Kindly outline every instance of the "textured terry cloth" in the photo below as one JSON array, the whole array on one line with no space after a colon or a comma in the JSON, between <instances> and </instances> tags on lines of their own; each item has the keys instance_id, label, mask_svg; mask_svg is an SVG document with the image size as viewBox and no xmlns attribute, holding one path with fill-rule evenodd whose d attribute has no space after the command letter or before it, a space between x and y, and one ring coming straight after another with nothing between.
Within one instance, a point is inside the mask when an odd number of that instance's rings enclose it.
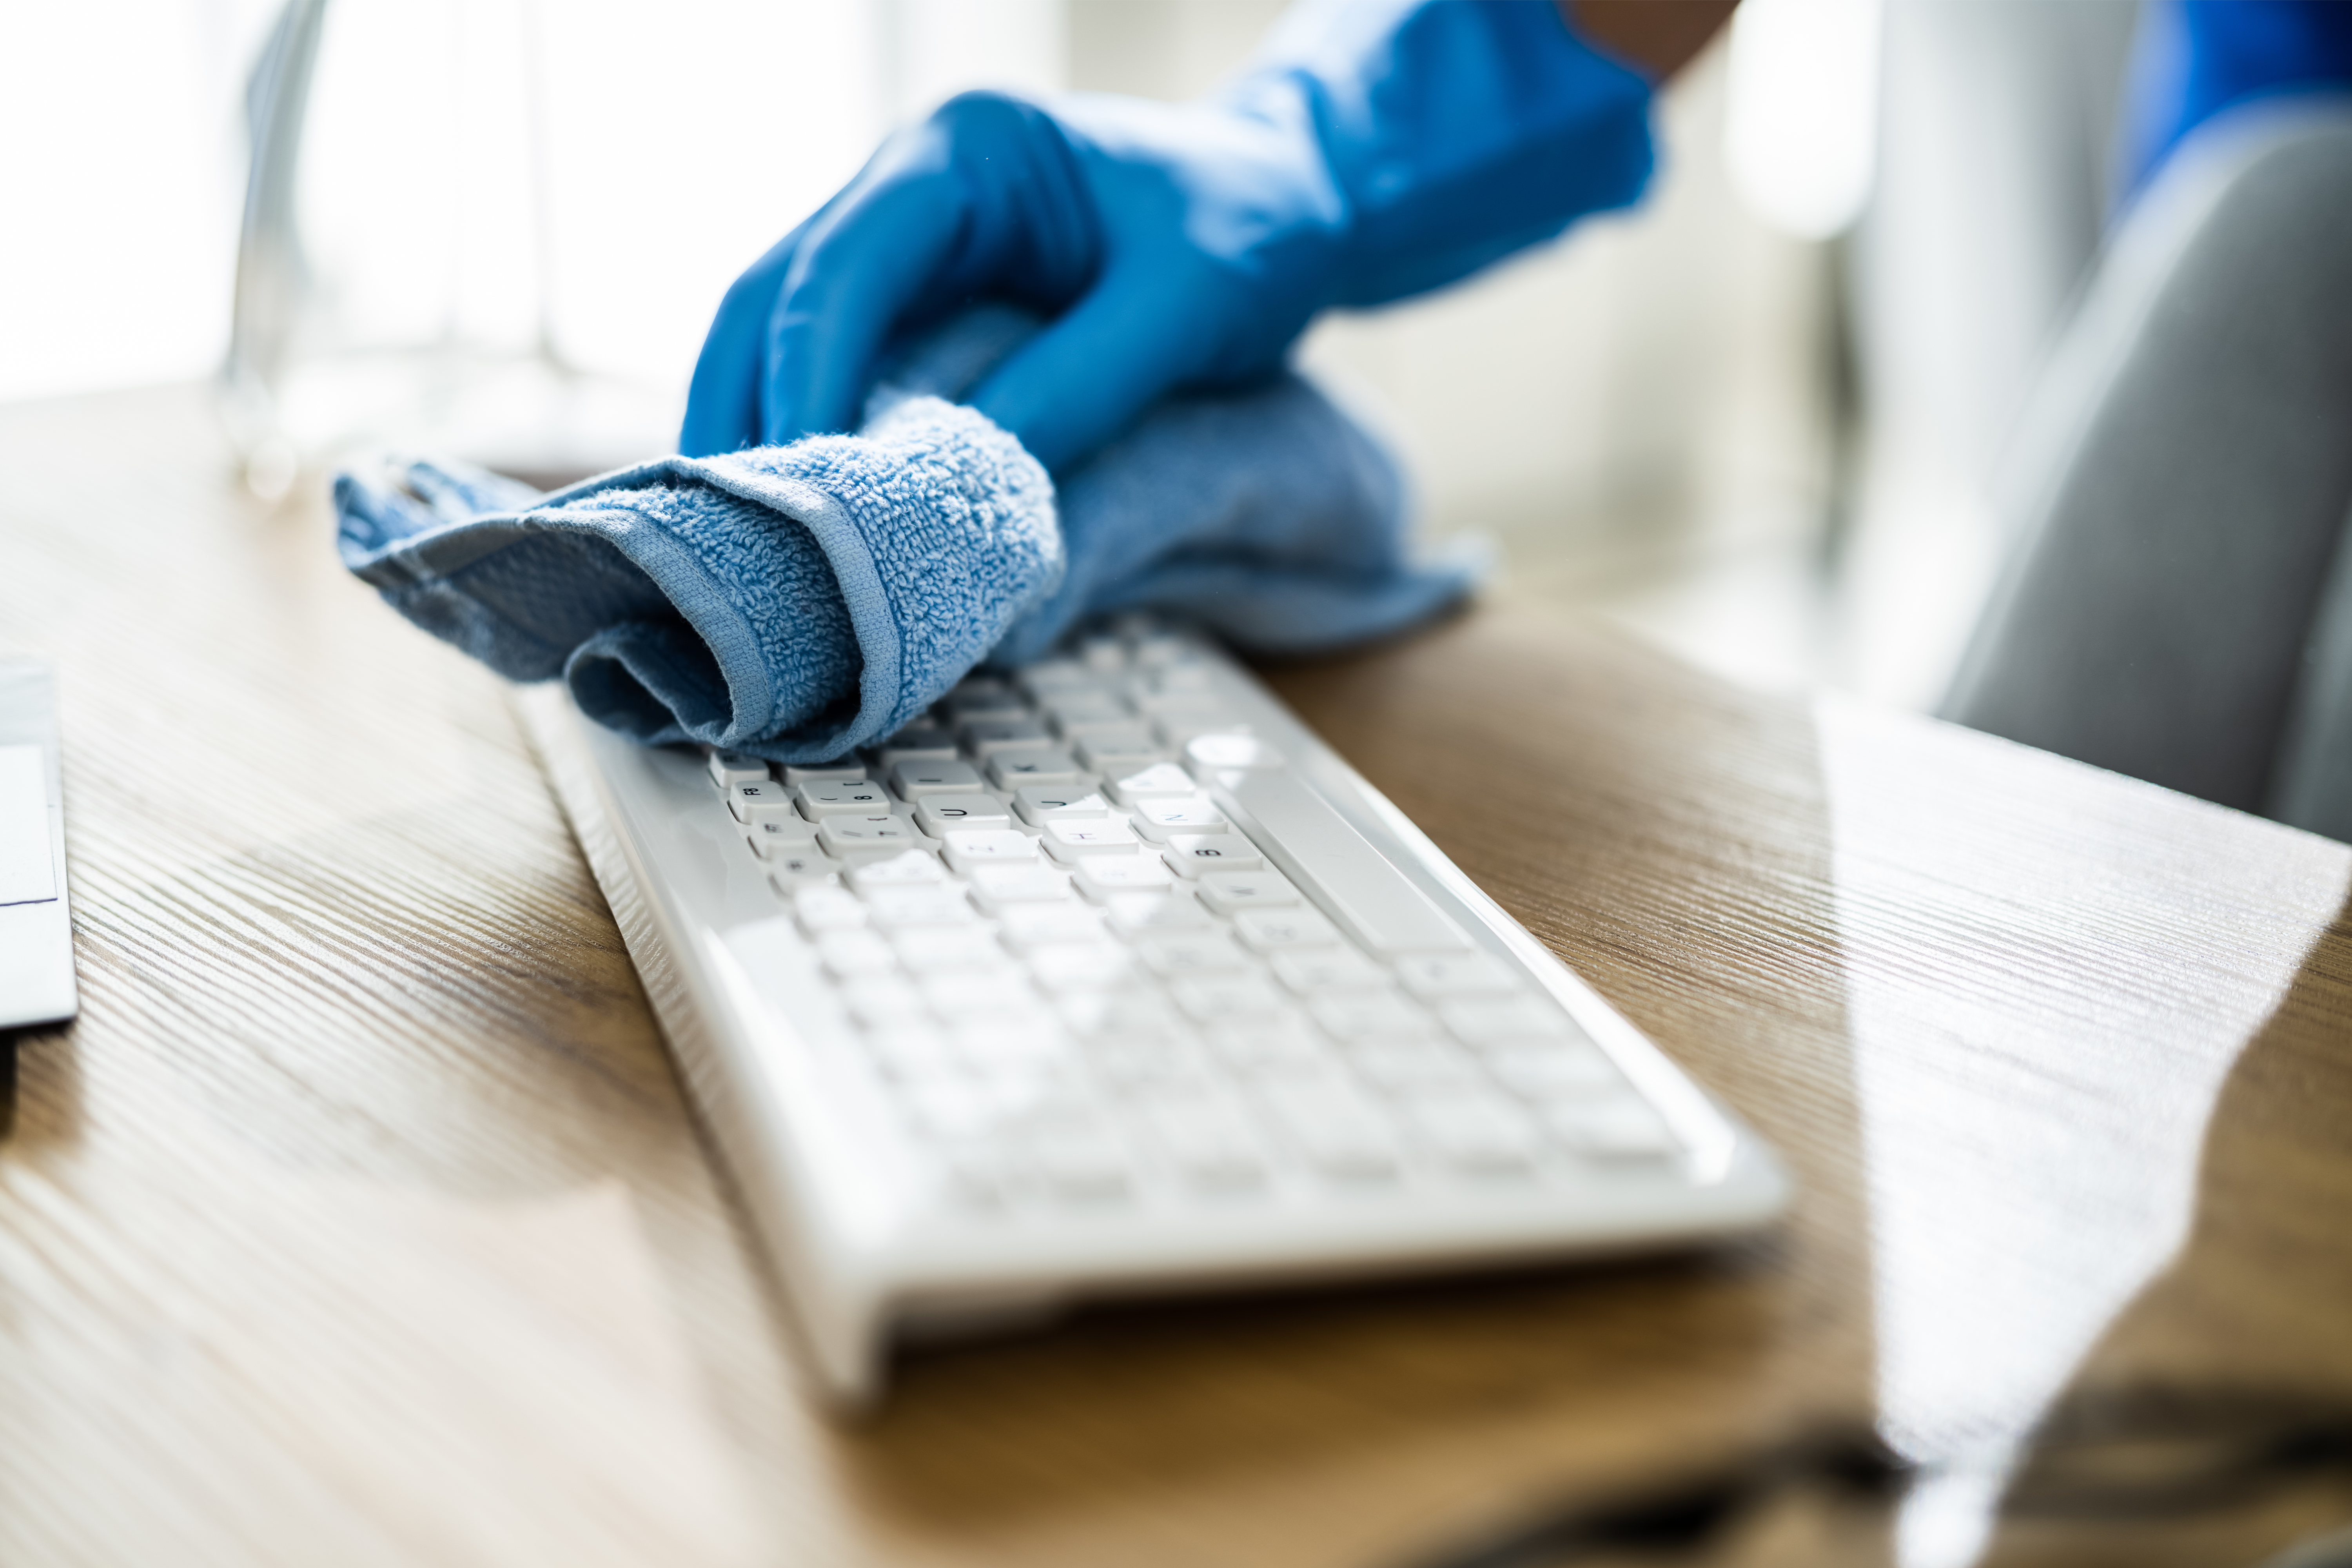
<instances>
[{"instance_id":1,"label":"textured terry cloth","mask_svg":"<svg viewBox=\"0 0 2352 1568\"><path fill-rule=\"evenodd\" d=\"M826 759L887 735L911 720L984 657L1015 664L1040 655L1085 616L1145 606L1184 615L1246 647L1286 652L1339 645L1395 630L1454 601L1475 578L1472 561L1421 565L1408 560L1403 487L1384 450L1309 384L1287 373L1238 395L1170 400L1064 481L1057 521L1051 483L1012 437L978 413L949 403L1038 327L1034 317L990 306L967 312L897 355L879 379L861 432L698 459L666 458L540 497L504 479L427 463L406 469L404 494L341 477L335 485L343 560L404 616L515 679L564 679L589 716L646 742L700 741L792 763Z\"/></svg>"},{"instance_id":2,"label":"textured terry cloth","mask_svg":"<svg viewBox=\"0 0 2352 1568\"><path fill-rule=\"evenodd\" d=\"M667 458L592 479L544 497L486 475L416 463L404 475L417 500L341 476L335 485L343 561L410 619L517 680L564 678L585 713L649 744L693 740L800 762L834 757L908 723L987 651L1014 616L1055 584L1063 563L1048 479L1014 440L978 413L923 396L902 401L856 437L829 437L703 459Z\"/></svg>"},{"instance_id":3,"label":"textured terry cloth","mask_svg":"<svg viewBox=\"0 0 2352 1568\"><path fill-rule=\"evenodd\" d=\"M1062 479L1057 506L1068 563L1060 585L1006 632L991 662L1013 666L1042 656L1082 618L1122 610L1153 609L1193 622L1251 652L1294 653L1334 647L1397 631L1454 603L1474 587L1485 566L1484 547L1466 542L1444 557L1414 558L1405 487L1389 451L1309 381L1287 370L1246 391L1171 397L1154 406L1133 429ZM971 309L884 368L868 417L911 394L959 398L1041 325L1035 317L1007 306Z\"/></svg>"}]
</instances>

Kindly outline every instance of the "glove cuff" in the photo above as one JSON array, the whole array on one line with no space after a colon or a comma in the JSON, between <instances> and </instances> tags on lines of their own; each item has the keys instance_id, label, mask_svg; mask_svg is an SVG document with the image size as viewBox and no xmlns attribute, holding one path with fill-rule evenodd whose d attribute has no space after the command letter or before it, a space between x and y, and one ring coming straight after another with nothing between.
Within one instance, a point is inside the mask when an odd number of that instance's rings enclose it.
<instances>
[{"instance_id":1,"label":"glove cuff","mask_svg":"<svg viewBox=\"0 0 2352 1568\"><path fill-rule=\"evenodd\" d=\"M1218 96L1232 110L1290 127L1315 142L1348 206L1345 244L1325 304L1363 306L1387 302L1451 283L1519 248L1555 237L1580 216L1632 204L1643 193L1654 166L1648 81L1574 36L1554 4L1391 0L1382 5L1309 0L1281 25L1250 68Z\"/></svg>"}]
</instances>

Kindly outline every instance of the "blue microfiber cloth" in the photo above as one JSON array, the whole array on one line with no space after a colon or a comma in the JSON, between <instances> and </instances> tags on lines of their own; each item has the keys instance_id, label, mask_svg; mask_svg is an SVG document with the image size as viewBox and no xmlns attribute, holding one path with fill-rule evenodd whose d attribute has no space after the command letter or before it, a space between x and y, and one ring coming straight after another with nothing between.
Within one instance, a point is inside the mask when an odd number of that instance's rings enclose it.
<instances>
[{"instance_id":1,"label":"blue microfiber cloth","mask_svg":"<svg viewBox=\"0 0 2352 1568\"><path fill-rule=\"evenodd\" d=\"M887 357L860 432L699 459L668 458L599 477L547 495L456 464L411 463L383 488L344 474L334 486L343 561L409 619L516 679L563 679L587 715L649 744L695 740L792 763L827 759L886 736L912 720L983 658L1015 665L1043 655L1081 619L1109 611L1147 607L1185 616L1245 648L1296 653L1398 630L1459 598L1478 574L1473 559L1422 563L1410 560L1402 486L1385 450L1309 383L1287 372L1240 394L1170 399L1064 480L1059 494L1018 442L975 411L951 403L1039 325L1008 307L979 307Z\"/></svg>"}]
</instances>

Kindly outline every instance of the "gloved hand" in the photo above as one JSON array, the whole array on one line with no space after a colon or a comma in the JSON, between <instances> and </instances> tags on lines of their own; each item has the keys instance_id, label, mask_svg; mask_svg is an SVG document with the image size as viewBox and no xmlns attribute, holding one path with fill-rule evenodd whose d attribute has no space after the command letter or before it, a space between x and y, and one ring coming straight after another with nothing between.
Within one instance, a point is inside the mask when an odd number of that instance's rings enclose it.
<instances>
[{"instance_id":1,"label":"gloved hand","mask_svg":"<svg viewBox=\"0 0 2352 1568\"><path fill-rule=\"evenodd\" d=\"M1090 454L1167 392L1240 384L1269 374L1312 316L1327 305L1374 305L1447 284L1594 211L1632 202L1651 169L1646 81L1575 39L1549 0L1328 0L1294 10L1244 75L1209 100L1183 107L1105 95L1067 95L1043 106L997 93L965 94L887 142L854 182L748 270L722 301L694 374L680 449L696 456L852 428L885 343L978 299L1008 299L1055 320L986 379L970 400L1056 474Z\"/></svg>"}]
</instances>

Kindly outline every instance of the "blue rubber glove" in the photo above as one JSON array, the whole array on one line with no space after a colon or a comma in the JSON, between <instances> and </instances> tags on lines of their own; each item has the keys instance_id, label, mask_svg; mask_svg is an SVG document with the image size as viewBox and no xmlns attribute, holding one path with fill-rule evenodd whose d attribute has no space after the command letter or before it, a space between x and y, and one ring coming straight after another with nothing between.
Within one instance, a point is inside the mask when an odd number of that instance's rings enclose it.
<instances>
[{"instance_id":1,"label":"blue rubber glove","mask_svg":"<svg viewBox=\"0 0 2352 1568\"><path fill-rule=\"evenodd\" d=\"M876 362L889 341L979 299L1010 300L1055 321L987 378L970 400L1056 474L1083 459L1165 394L1243 384L1272 372L1315 312L1328 306L1374 306L1441 286L1640 194L1652 166L1646 81L1572 37L1551 0L1331 0L1294 10L1242 76L1208 100L1182 107L1104 95L1066 95L1045 106L994 93L965 94L888 141L851 184L742 275L721 304L694 374L680 449L700 456L856 426Z\"/></svg>"}]
</instances>

